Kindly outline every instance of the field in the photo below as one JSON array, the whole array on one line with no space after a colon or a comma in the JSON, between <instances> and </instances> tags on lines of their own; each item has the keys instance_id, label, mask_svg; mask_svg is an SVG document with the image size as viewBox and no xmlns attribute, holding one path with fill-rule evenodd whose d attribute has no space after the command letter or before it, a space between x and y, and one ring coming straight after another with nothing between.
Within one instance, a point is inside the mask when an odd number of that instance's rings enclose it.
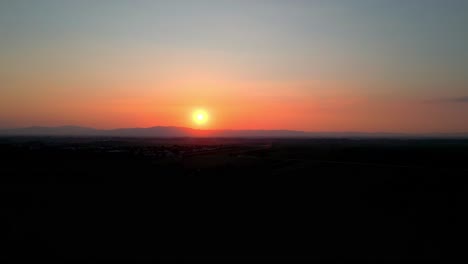
<instances>
[{"instance_id":1,"label":"field","mask_svg":"<svg viewBox=\"0 0 468 264\"><path fill-rule=\"evenodd\" d=\"M196 139L190 138L160 139L33 137L0 137L0 159L1 217L5 220L1 258L10 260L41 259L52 261L75 260L214 260L285 260L336 260L340 261L367 260L444 260L464 257L463 234L467 220L464 212L467 206L468 140L418 139Z\"/></svg>"}]
</instances>

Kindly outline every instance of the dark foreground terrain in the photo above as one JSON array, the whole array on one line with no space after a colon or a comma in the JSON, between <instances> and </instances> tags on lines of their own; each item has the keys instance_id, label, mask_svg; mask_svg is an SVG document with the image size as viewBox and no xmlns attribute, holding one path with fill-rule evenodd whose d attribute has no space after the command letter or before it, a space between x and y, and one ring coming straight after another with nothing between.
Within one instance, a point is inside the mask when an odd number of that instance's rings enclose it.
<instances>
[{"instance_id":1,"label":"dark foreground terrain","mask_svg":"<svg viewBox=\"0 0 468 264\"><path fill-rule=\"evenodd\" d=\"M370 260L447 260L466 259L465 234L467 204L468 140L300 139L151 139L18 137L0 139L0 193L2 226L0 260L97 261L103 260L210 261L276 260L285 261L318 260L335 261Z\"/></svg>"}]
</instances>

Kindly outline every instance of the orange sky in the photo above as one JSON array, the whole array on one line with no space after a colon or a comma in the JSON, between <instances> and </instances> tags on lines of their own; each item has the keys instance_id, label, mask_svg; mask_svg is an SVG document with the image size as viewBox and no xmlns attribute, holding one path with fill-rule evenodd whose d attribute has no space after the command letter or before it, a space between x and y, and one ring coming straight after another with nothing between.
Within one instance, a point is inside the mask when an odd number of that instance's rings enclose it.
<instances>
[{"instance_id":1,"label":"orange sky","mask_svg":"<svg viewBox=\"0 0 468 264\"><path fill-rule=\"evenodd\" d=\"M314 131L380 131L395 132L460 131L466 130L466 123L462 122L467 116L463 105L448 107L442 104L409 97L402 100L401 96L387 97L366 94L357 87L351 88L345 84L336 82L283 83L269 82L245 82L234 80L187 79L183 81L171 80L156 84L143 84L133 87L123 82L115 86L93 90L93 88L76 93L72 84L65 89L61 86L52 86L40 90L48 93L36 93L12 94L10 98L16 96L18 100L2 101L0 119L11 119L10 126L48 125L52 126L70 124L100 128L166 126L180 126L211 129L288 129ZM201 126L194 123L192 119L192 112L201 108L208 112L210 121ZM161 85L174 88L162 90L155 88ZM20 109L15 106L20 99L23 105ZM321 87L315 90L308 87ZM264 94L264 90L273 92Z\"/></svg>"},{"instance_id":2,"label":"orange sky","mask_svg":"<svg viewBox=\"0 0 468 264\"><path fill-rule=\"evenodd\" d=\"M410 132L468 132L468 68L467 59L468 35L466 30L468 5L456 4L442 8L435 2L430 5L397 3L345 3L337 1L270 1L261 3L256 1L219 1L201 0L194 4L190 1L152 1L137 3L130 1L63 2L62 1L29 1L27 5L10 1L0 2L0 128L73 125L101 128L166 126L180 126L213 129L284 129L314 131ZM202 126L194 124L191 113L199 107L209 112L209 121Z\"/></svg>"}]
</instances>

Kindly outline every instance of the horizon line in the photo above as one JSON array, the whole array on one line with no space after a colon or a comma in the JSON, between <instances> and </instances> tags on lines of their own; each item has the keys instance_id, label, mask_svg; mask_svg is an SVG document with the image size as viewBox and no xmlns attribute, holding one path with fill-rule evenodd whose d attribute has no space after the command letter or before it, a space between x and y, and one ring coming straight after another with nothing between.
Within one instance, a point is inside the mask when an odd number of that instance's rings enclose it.
<instances>
[{"instance_id":1,"label":"horizon line","mask_svg":"<svg viewBox=\"0 0 468 264\"><path fill-rule=\"evenodd\" d=\"M11 130L25 129L40 128L47 128L51 129L58 128L77 128L93 130L100 131L109 131L125 129L140 129L163 128L171 128L188 129L200 131L283 131L287 132L308 133L347 133L352 134L356 133L365 134L382 134L403 135L414 136L423 135L466 134L468 135L468 131L452 132L399 132L377 131L344 130L340 131L338 130L318 131L316 130L314 131L278 128L270 129L263 129L259 128L253 129L237 129L223 128L217 129L201 128L197 128L182 126L156 125L151 126L147 127L126 127L104 128L97 128L89 126L69 125L46 126L38 125L32 125L30 126L15 127L5 128L0 128L0 131Z\"/></svg>"}]
</instances>

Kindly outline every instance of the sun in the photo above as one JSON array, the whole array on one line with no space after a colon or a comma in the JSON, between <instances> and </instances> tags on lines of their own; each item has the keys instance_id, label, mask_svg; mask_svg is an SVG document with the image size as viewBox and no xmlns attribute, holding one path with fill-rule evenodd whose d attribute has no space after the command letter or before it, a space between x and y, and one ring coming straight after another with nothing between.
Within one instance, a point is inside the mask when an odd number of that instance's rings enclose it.
<instances>
[{"instance_id":1,"label":"sun","mask_svg":"<svg viewBox=\"0 0 468 264\"><path fill-rule=\"evenodd\" d=\"M208 115L206 111L201 109L197 109L199 110L195 110L192 115L192 118L195 124L200 125L205 125L208 120Z\"/></svg>"}]
</instances>

